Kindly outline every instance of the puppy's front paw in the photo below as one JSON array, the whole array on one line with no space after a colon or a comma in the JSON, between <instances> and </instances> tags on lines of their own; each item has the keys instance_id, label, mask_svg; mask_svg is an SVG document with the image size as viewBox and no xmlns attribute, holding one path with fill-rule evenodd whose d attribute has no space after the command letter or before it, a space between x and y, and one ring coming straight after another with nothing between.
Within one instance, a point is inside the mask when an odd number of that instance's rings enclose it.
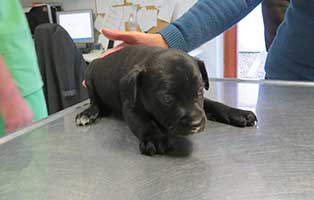
<instances>
[{"instance_id":1,"label":"puppy's front paw","mask_svg":"<svg viewBox=\"0 0 314 200\"><path fill-rule=\"evenodd\" d=\"M85 126L91 124L95 122L98 116L98 112L94 112L94 111L90 109L87 109L82 112L78 114L77 114L75 119L76 125L81 126Z\"/></svg>"},{"instance_id":2,"label":"puppy's front paw","mask_svg":"<svg viewBox=\"0 0 314 200\"><path fill-rule=\"evenodd\" d=\"M257 119L256 115L251 111L239 110L235 110L237 111L231 112L228 114L229 122L230 125L238 126L239 127L254 126Z\"/></svg>"},{"instance_id":3,"label":"puppy's front paw","mask_svg":"<svg viewBox=\"0 0 314 200\"><path fill-rule=\"evenodd\" d=\"M164 136L159 138L148 137L150 138L145 138L140 142L140 146L139 147L142 154L150 156L155 156L153 155L158 154L162 155L168 152L171 148L170 140L167 136Z\"/></svg>"}]
</instances>

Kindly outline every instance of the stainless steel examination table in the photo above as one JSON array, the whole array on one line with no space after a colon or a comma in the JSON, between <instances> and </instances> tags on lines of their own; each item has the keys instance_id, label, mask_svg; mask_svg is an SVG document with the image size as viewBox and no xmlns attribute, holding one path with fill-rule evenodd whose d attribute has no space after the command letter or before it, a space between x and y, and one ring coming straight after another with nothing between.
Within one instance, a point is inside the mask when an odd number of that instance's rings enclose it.
<instances>
[{"instance_id":1,"label":"stainless steel examination table","mask_svg":"<svg viewBox=\"0 0 314 200\"><path fill-rule=\"evenodd\" d=\"M190 136L179 143L186 154L177 155L148 157L140 154L138 148L138 142L123 121L111 117L98 120L96 124L89 127L75 127L74 116L87 106L87 102L83 102L24 129L0 139L0 199L17 200L91 200L123 200L130 199L157 200L161 199L170 200L199 200L203 199L218 200L301 200L314 199L314 83L306 83L266 81L212 80L210 84L210 91L204 94L208 97L236 107L252 110L257 114L258 122L255 127L239 128L215 122L209 122L205 132Z\"/></svg>"}]
</instances>

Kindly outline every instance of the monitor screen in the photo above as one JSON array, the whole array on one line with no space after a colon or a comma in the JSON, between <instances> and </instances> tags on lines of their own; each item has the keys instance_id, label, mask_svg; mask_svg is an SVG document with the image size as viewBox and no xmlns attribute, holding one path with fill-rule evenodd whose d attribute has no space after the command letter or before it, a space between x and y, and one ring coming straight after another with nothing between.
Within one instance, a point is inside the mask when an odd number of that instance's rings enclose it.
<instances>
[{"instance_id":1,"label":"monitor screen","mask_svg":"<svg viewBox=\"0 0 314 200\"><path fill-rule=\"evenodd\" d=\"M69 34L75 43L90 43L94 42L94 36L93 19L92 10L79 10L75 11L71 11L57 12L57 23L63 27Z\"/></svg>"}]
</instances>

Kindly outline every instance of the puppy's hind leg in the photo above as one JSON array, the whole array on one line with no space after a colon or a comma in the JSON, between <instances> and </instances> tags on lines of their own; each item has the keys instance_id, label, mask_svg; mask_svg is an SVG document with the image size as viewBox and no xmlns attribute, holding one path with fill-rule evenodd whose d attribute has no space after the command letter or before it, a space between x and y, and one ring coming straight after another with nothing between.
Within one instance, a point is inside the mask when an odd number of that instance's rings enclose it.
<instances>
[{"instance_id":1,"label":"puppy's hind leg","mask_svg":"<svg viewBox=\"0 0 314 200\"><path fill-rule=\"evenodd\" d=\"M86 81L86 85L90 99L90 106L86 109L80 113L76 115L75 121L77 126L83 126L91 124L95 122L97 118L98 118L101 116L107 115L110 113L109 112L101 102L94 89L93 86L90 81Z\"/></svg>"},{"instance_id":2,"label":"puppy's hind leg","mask_svg":"<svg viewBox=\"0 0 314 200\"><path fill-rule=\"evenodd\" d=\"M256 116L253 112L245 110L238 109L236 108L230 107L221 103L213 101L210 100L205 98L204 101L204 110L208 120L216 121L235 126L242 127L249 126L253 126L257 120Z\"/></svg>"}]
</instances>

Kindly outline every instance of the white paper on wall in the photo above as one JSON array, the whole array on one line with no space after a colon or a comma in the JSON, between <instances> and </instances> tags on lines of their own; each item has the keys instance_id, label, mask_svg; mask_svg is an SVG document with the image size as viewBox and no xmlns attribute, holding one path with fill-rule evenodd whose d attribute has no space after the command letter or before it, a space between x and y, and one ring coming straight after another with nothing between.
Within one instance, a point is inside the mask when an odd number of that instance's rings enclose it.
<instances>
[{"instance_id":1,"label":"white paper on wall","mask_svg":"<svg viewBox=\"0 0 314 200\"><path fill-rule=\"evenodd\" d=\"M124 4L124 0L109 0L110 4L113 5L123 5ZM106 0L107 2L109 1L107 0Z\"/></svg>"},{"instance_id":2,"label":"white paper on wall","mask_svg":"<svg viewBox=\"0 0 314 200\"><path fill-rule=\"evenodd\" d=\"M105 27L106 23L106 21L104 17L102 16L97 16L94 23L94 27L96 28L96 31L97 29L100 33L102 28L103 29Z\"/></svg>"},{"instance_id":3,"label":"white paper on wall","mask_svg":"<svg viewBox=\"0 0 314 200\"><path fill-rule=\"evenodd\" d=\"M131 0L129 1L135 5L142 5L145 0Z\"/></svg>"},{"instance_id":4,"label":"white paper on wall","mask_svg":"<svg viewBox=\"0 0 314 200\"><path fill-rule=\"evenodd\" d=\"M139 5L143 7L148 6L153 6L158 7L162 6L164 0L128 0L126 1L135 5Z\"/></svg>"},{"instance_id":5,"label":"white paper on wall","mask_svg":"<svg viewBox=\"0 0 314 200\"><path fill-rule=\"evenodd\" d=\"M96 3L97 13L105 13L109 6L110 8L113 5L122 5L124 4L124 0L96 0Z\"/></svg>"},{"instance_id":6,"label":"white paper on wall","mask_svg":"<svg viewBox=\"0 0 314 200\"><path fill-rule=\"evenodd\" d=\"M97 11L95 12L100 13L105 13L106 10L108 6L108 3L104 0L96 0L96 5Z\"/></svg>"},{"instance_id":7,"label":"white paper on wall","mask_svg":"<svg viewBox=\"0 0 314 200\"><path fill-rule=\"evenodd\" d=\"M121 12L123 17L123 21L126 22L127 22L132 11L132 6L121 6L123 7L118 7L120 8L119 12Z\"/></svg>"},{"instance_id":8,"label":"white paper on wall","mask_svg":"<svg viewBox=\"0 0 314 200\"><path fill-rule=\"evenodd\" d=\"M174 11L174 9L176 5L176 1L169 1L166 3L164 3L160 9L160 11L158 15L158 18L165 21L170 23L171 21L172 16Z\"/></svg>"},{"instance_id":9,"label":"white paper on wall","mask_svg":"<svg viewBox=\"0 0 314 200\"><path fill-rule=\"evenodd\" d=\"M105 16L104 18L105 22L104 27L109 29L118 30L124 31L125 29L123 15L120 7L114 8L115 7L111 7L107 9L106 10Z\"/></svg>"},{"instance_id":10,"label":"white paper on wall","mask_svg":"<svg viewBox=\"0 0 314 200\"><path fill-rule=\"evenodd\" d=\"M142 0L142 2L140 2L140 5L144 7L147 6L154 6L155 5L155 1L153 0Z\"/></svg>"},{"instance_id":11,"label":"white paper on wall","mask_svg":"<svg viewBox=\"0 0 314 200\"><path fill-rule=\"evenodd\" d=\"M141 8L138 12L138 23L140 27L141 31L145 32L156 26L157 26L157 10L153 10L149 9L149 10L144 7L145 8Z\"/></svg>"},{"instance_id":12,"label":"white paper on wall","mask_svg":"<svg viewBox=\"0 0 314 200\"><path fill-rule=\"evenodd\" d=\"M155 0L154 3L155 7L159 9L163 6L164 2L163 0Z\"/></svg>"}]
</instances>

